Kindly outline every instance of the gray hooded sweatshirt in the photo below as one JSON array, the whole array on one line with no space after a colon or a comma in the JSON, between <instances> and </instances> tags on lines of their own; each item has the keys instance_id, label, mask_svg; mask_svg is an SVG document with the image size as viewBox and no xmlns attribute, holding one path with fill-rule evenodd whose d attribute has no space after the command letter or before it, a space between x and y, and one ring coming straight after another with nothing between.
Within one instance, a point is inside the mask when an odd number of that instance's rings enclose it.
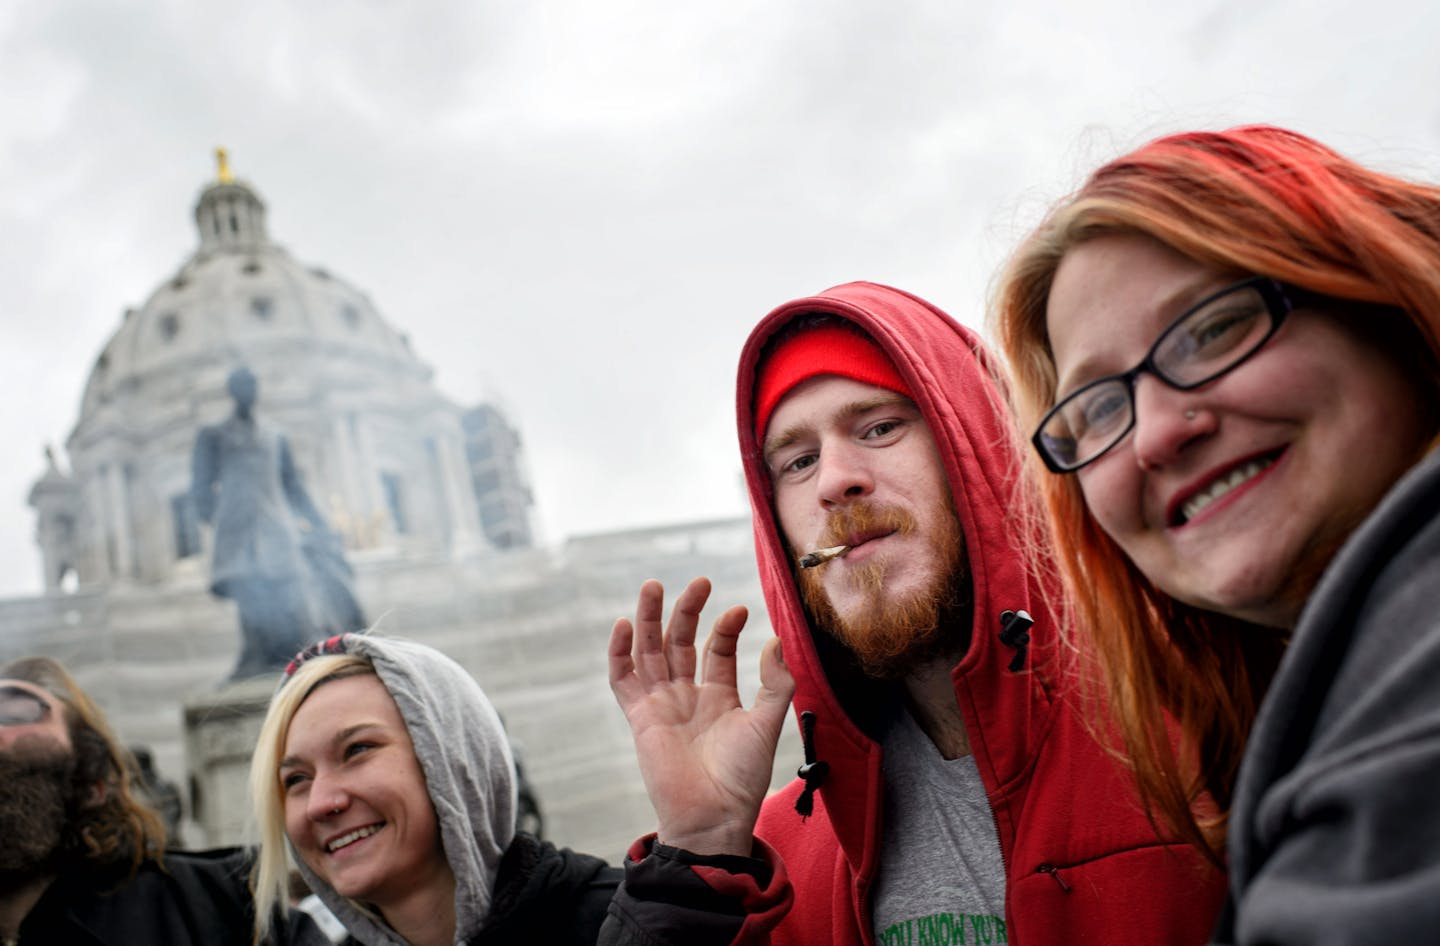
<instances>
[{"instance_id":1,"label":"gray hooded sweatshirt","mask_svg":"<svg viewBox=\"0 0 1440 946\"><path fill-rule=\"evenodd\" d=\"M471 674L453 660L427 645L401 640L349 634L326 642L324 653L351 653L369 658L396 705L409 733L433 803L445 853L455 878L456 944L463 944L475 937L489 916L500 862L516 833L517 781L509 743L497 713ZM309 886L355 937L368 946L406 946L406 941L375 914L364 912L318 877L297 855L294 860Z\"/></svg>"}]
</instances>

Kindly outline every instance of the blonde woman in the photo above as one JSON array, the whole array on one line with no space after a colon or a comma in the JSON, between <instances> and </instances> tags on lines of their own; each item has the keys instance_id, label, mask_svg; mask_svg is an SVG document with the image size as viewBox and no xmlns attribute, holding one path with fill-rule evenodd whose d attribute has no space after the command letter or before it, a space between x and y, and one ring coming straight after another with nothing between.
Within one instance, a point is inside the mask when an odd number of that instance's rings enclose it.
<instances>
[{"instance_id":1,"label":"blonde woman","mask_svg":"<svg viewBox=\"0 0 1440 946\"><path fill-rule=\"evenodd\" d=\"M270 706L253 759L251 789L261 841L256 871L257 936L263 940L272 906L283 901L289 859L356 942L372 946L485 946L502 943L593 944L621 872L595 858L563 850L516 831L516 777L508 742L496 712L469 673L438 651L417 643L348 634L315 645L292 662Z\"/></svg>"}]
</instances>

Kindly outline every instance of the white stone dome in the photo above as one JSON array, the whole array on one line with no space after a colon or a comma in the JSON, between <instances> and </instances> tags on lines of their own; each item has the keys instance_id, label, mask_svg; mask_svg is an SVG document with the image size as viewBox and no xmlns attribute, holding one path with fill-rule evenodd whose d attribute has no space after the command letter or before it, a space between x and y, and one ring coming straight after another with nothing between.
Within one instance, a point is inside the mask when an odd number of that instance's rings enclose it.
<instances>
[{"instance_id":1,"label":"white stone dome","mask_svg":"<svg viewBox=\"0 0 1440 946\"><path fill-rule=\"evenodd\" d=\"M344 360L355 359L394 378L402 376L428 382L431 372L411 352L407 339L388 324L363 292L319 267L305 266L267 238L263 204L252 188L240 181L220 180L203 190L194 212L201 240L198 250L138 308L126 311L125 319L96 360L84 392L79 428L105 405L135 392L146 380L189 371L217 360L236 363L282 349Z\"/></svg>"},{"instance_id":2,"label":"white stone dome","mask_svg":"<svg viewBox=\"0 0 1440 946\"><path fill-rule=\"evenodd\" d=\"M459 408L434 386L431 371L360 290L322 269L302 264L268 238L264 204L251 187L231 177L222 159L219 178L203 190L194 210L200 245L138 308L129 309L92 368L75 427L66 442L72 472L64 495L49 485L31 499L41 516L48 588L69 567L82 587L118 580L161 581L196 570L182 563L203 558L202 536L189 495L193 446L200 427L222 421L235 407L225 385L230 371L244 364L258 379L257 417L284 434L312 497L353 549L391 550L397 554L460 554L478 542L480 523Z\"/></svg>"}]
</instances>

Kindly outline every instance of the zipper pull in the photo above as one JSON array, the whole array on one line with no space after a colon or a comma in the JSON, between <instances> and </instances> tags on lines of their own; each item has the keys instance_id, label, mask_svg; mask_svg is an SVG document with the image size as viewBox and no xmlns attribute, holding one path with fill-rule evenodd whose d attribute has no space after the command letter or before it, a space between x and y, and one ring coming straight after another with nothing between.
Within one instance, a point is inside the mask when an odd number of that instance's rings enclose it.
<instances>
[{"instance_id":1,"label":"zipper pull","mask_svg":"<svg viewBox=\"0 0 1440 946\"><path fill-rule=\"evenodd\" d=\"M1037 869L1037 873L1049 874L1059 886L1062 891L1067 894L1072 891L1072 887L1063 878L1060 873L1059 868L1050 864L1046 863L1041 865Z\"/></svg>"}]
</instances>

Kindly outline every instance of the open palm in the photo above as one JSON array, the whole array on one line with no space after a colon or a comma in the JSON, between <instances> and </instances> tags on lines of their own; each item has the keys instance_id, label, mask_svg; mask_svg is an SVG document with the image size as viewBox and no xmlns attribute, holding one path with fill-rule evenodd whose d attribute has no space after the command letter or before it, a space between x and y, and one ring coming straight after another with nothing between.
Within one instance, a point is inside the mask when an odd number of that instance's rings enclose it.
<instances>
[{"instance_id":1,"label":"open palm","mask_svg":"<svg viewBox=\"0 0 1440 946\"><path fill-rule=\"evenodd\" d=\"M744 709L737 690L736 657L738 636L748 616L745 607L731 607L717 619L705 646L698 684L695 639L700 615L712 588L706 578L693 579L676 600L669 623L663 626L663 588L658 581L647 581L641 586L634 622L627 618L616 620L609 643L609 677L612 691L630 723L644 783L657 815L659 841L700 854L750 854L755 821L769 785L775 749L795 684L784 664L778 638L768 641L761 655L761 684L751 710Z\"/></svg>"}]
</instances>

